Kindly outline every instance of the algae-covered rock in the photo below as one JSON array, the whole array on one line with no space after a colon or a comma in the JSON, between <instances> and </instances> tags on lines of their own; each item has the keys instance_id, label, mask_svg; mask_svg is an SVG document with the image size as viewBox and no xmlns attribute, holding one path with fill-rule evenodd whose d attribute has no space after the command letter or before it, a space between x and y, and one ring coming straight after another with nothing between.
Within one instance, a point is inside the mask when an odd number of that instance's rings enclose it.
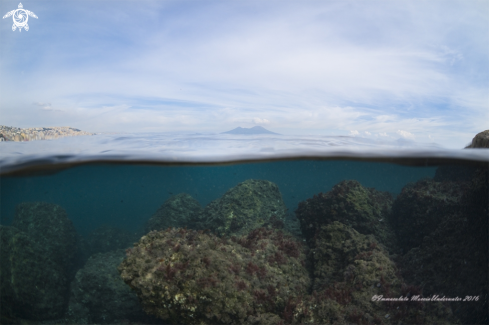
<instances>
[{"instance_id":1,"label":"algae-covered rock","mask_svg":"<svg viewBox=\"0 0 489 325\"><path fill-rule=\"evenodd\" d=\"M21 231L14 227L0 226L0 293L0 306L2 316L13 317L20 317L33 320L41 320L59 317L64 313L67 304L68 282L65 274L56 262L50 258L43 248L26 233Z\"/></svg>"},{"instance_id":2,"label":"algae-covered rock","mask_svg":"<svg viewBox=\"0 0 489 325\"><path fill-rule=\"evenodd\" d=\"M66 212L61 206L54 204L42 202L28 202L17 205L15 216L11 225L26 233L30 239L36 243L43 251L45 256L52 260L62 269L67 270L73 265L73 258L77 250L76 245L77 241L76 232L72 222L68 217Z\"/></svg>"},{"instance_id":3,"label":"algae-covered rock","mask_svg":"<svg viewBox=\"0 0 489 325\"><path fill-rule=\"evenodd\" d=\"M456 206L446 212L434 231L426 235L419 246L412 249L402 259L403 276L410 282L423 287L426 294L442 294L448 297L459 297L464 298L468 296L478 297L478 300L451 302L455 314L464 324L483 324L488 323L488 292L489 288L488 279L488 208L488 169L479 169Z\"/></svg>"},{"instance_id":4,"label":"algae-covered rock","mask_svg":"<svg viewBox=\"0 0 489 325\"><path fill-rule=\"evenodd\" d=\"M41 202L23 203L18 205L11 227L3 228L2 233L2 265L2 281L5 291L2 290L2 300L6 299L4 305L2 302L2 309L7 309L9 314L35 320L40 320L59 317L66 311L70 277L74 264L74 258L77 251L77 238L72 222L68 218L65 210L58 205Z\"/></svg>"},{"instance_id":5,"label":"algae-covered rock","mask_svg":"<svg viewBox=\"0 0 489 325\"><path fill-rule=\"evenodd\" d=\"M290 306L286 319L289 323L298 324L414 324L457 323L449 308L438 302L422 303L411 299L423 293L420 287L406 284L400 275L394 262L390 259L386 250L376 242L373 236L362 235L352 228L339 222L321 226L314 240L315 248L311 250L310 255L314 265L314 290L311 296L307 296L302 299L289 302ZM389 301L382 301L381 298L400 298L405 300Z\"/></svg>"},{"instance_id":6,"label":"algae-covered rock","mask_svg":"<svg viewBox=\"0 0 489 325\"><path fill-rule=\"evenodd\" d=\"M442 221L458 207L461 197L468 185L466 182L437 182L430 179L425 179L404 187L392 206L392 224L397 234L399 244L405 252L414 247L419 246L422 242L424 237L435 231Z\"/></svg>"},{"instance_id":7,"label":"algae-covered rock","mask_svg":"<svg viewBox=\"0 0 489 325\"><path fill-rule=\"evenodd\" d=\"M127 286L121 278L117 268L125 256L124 250L116 250L110 252L102 253L91 256L83 268L78 271L71 285L71 290L70 307L79 306L87 311L87 321L90 323L98 323L111 324L120 323L126 319L133 321L143 321L149 318L143 311L139 303L137 295Z\"/></svg>"},{"instance_id":8,"label":"algae-covered rock","mask_svg":"<svg viewBox=\"0 0 489 325\"><path fill-rule=\"evenodd\" d=\"M149 220L146 226L146 232L154 230L163 230L169 227L188 227L198 215L202 214L202 208L197 200L185 192L172 196L168 199L165 202L154 214Z\"/></svg>"},{"instance_id":9,"label":"algae-covered rock","mask_svg":"<svg viewBox=\"0 0 489 325\"><path fill-rule=\"evenodd\" d=\"M302 232L309 244L312 245L314 235L321 226L337 221L350 226L362 234L373 234L379 242L386 246L390 250L395 250L396 246L396 239L394 233L389 224L388 219L393 199L391 195L387 192L381 192L371 188L365 188L358 181L352 180L345 180L334 186L330 192L324 194L320 193L312 198L300 203L296 211L296 216L300 220Z\"/></svg>"},{"instance_id":10,"label":"algae-covered rock","mask_svg":"<svg viewBox=\"0 0 489 325\"><path fill-rule=\"evenodd\" d=\"M199 219L198 226L202 229L209 229L220 235L226 235L235 234L240 235L248 233L251 230L261 227L270 221L271 216L284 221L286 211L286 207L282 199L281 194L277 185L269 181L263 180L253 180L251 179L241 183L229 190L220 198L211 202L204 210Z\"/></svg>"},{"instance_id":11,"label":"algae-covered rock","mask_svg":"<svg viewBox=\"0 0 489 325\"><path fill-rule=\"evenodd\" d=\"M173 323L196 324L267 324L267 320L276 322L289 301L305 294L310 283L307 271L304 267L305 254L301 245L292 238L279 231L260 228L243 237L227 239L197 231L182 229L169 229L158 232L153 231L145 236L131 249L127 250L127 258L118 266L122 278L138 295L144 310L148 313Z\"/></svg>"},{"instance_id":12,"label":"algae-covered rock","mask_svg":"<svg viewBox=\"0 0 489 325\"><path fill-rule=\"evenodd\" d=\"M315 248L311 250L311 256L314 263L314 284L313 289L319 290L324 286L343 281L347 278L352 277L356 277L359 269L364 269L361 262L353 267L349 266L355 261L370 261L371 272L360 274L357 282L363 286L367 287L378 284L382 275L386 281L395 282L395 275L396 269L395 265L389 258L387 252L383 250L376 240L372 235L367 236L359 233L354 229L339 222L335 222L321 227L314 239L315 243Z\"/></svg>"}]
</instances>

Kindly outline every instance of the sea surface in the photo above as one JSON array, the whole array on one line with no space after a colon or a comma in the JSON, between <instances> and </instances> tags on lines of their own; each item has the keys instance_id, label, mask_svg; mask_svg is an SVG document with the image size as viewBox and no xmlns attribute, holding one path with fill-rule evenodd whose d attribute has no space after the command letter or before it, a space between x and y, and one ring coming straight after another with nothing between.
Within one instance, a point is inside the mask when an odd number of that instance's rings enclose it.
<instances>
[{"instance_id":1,"label":"sea surface","mask_svg":"<svg viewBox=\"0 0 489 325\"><path fill-rule=\"evenodd\" d=\"M211 215L213 205L221 204L228 193L245 193L231 190L249 186L251 180L267 181L277 186L284 207L283 218L287 229L295 229L299 241L306 242L305 225L299 208L305 201L315 205L315 198L337 192L339 188L356 193L354 188L375 193L382 192L389 198L389 212L392 204L420 204L429 211L443 208L443 204L472 195L467 188L473 187L480 172L487 172L489 161L489 149L446 149L434 144L422 144L406 140L369 139L346 136L321 136L125 133L75 137L41 141L0 143L0 224L6 229L21 224L19 218L27 218L32 225L20 230L29 236L35 227L35 207L62 209L72 224L77 237L79 251L83 240L89 248L65 273L65 288L58 298L52 293L51 301L62 301L51 309L35 293L25 305L19 303L15 284L3 279L1 300L9 306L2 308L2 323L19 323L24 319L33 324L55 322L115 324L120 323L166 323L157 317L146 319L136 312L132 315L121 315L121 306L110 305L102 311L94 307L100 292L84 288L80 280L89 260L99 253L107 254L130 247L147 233L150 218L158 216L178 194L186 193ZM425 274L424 282L412 284L425 288L426 294L479 295L478 302L454 305L449 309L461 322L487 320L487 286L476 292L450 291ZM487 284L487 279L473 279L487 271L487 236L466 247L486 247L476 259L482 263L471 266L470 279L460 279L464 283ZM401 243L401 237L409 233L397 228L401 224L409 228L411 224L386 213L375 218L377 223L392 223L392 232ZM414 247L407 246L390 250L390 255L413 260L410 249L424 249L421 242ZM436 225L425 232L436 241L445 229L438 229ZM112 240L118 230L131 240L118 245ZM293 322L281 307L271 313L287 322ZM395 311L383 312L383 323L391 323ZM487 229L487 217L478 216L474 222L482 223L478 229ZM454 263L463 263L474 259L453 254ZM93 248L105 239L112 243L104 249ZM348 224L348 215L337 219L355 229L355 223ZM82 299L72 291L87 290L87 296ZM453 273L440 273L439 277L453 280ZM344 309L345 322L351 321L355 318ZM419 210L413 210L413 225L419 217ZM471 216L456 216L453 223ZM447 262L451 257L445 257L435 267ZM456 246L462 248L468 241L464 239ZM14 266L9 264L12 269L1 274L13 274ZM3 246L14 248L13 240ZM405 197L409 191L417 192L413 196ZM397 317L411 317L408 312ZM50 238L32 240L39 243ZM1 251L4 256L13 252ZM174 227L182 225L177 221Z\"/></svg>"}]
</instances>

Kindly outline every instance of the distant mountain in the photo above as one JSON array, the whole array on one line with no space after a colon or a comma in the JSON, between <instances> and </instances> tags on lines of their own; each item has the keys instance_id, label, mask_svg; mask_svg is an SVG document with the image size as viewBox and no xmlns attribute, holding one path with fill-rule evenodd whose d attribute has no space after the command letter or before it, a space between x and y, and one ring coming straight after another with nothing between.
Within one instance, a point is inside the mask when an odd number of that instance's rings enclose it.
<instances>
[{"instance_id":1,"label":"distant mountain","mask_svg":"<svg viewBox=\"0 0 489 325\"><path fill-rule=\"evenodd\" d=\"M279 135L278 133L272 132L260 126L254 126L256 127L248 128L244 128L238 127L232 130L226 132L222 132L222 134L244 134L248 135L261 134L274 134Z\"/></svg>"}]
</instances>

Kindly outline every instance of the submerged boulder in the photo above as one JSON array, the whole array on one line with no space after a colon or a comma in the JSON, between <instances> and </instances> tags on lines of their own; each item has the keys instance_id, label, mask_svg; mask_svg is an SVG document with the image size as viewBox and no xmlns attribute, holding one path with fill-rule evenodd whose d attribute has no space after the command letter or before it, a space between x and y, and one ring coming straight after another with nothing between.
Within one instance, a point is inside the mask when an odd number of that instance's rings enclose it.
<instances>
[{"instance_id":1,"label":"submerged boulder","mask_svg":"<svg viewBox=\"0 0 489 325\"><path fill-rule=\"evenodd\" d=\"M429 179L424 179L415 183L405 186L392 205L392 222L394 229L397 234L399 243L402 249L406 252L410 249L419 246L422 242L424 237L435 231L442 221L458 207L461 197L465 190L469 185L465 182L439 182Z\"/></svg>"},{"instance_id":2,"label":"submerged boulder","mask_svg":"<svg viewBox=\"0 0 489 325\"><path fill-rule=\"evenodd\" d=\"M387 253L378 243L374 236L370 235L366 236L361 234L354 229L339 222L334 222L320 228L314 240L314 249L312 249L310 255L313 261L314 267L314 290L319 290L323 287L355 277L359 286L370 287L379 283L381 276L387 281L395 282L395 273L396 269L395 265L389 258ZM351 264L355 261L369 261L363 267L357 263L358 265L352 267ZM358 272L359 265L363 272ZM371 272L366 272L368 268Z\"/></svg>"},{"instance_id":3,"label":"submerged boulder","mask_svg":"<svg viewBox=\"0 0 489 325\"><path fill-rule=\"evenodd\" d=\"M286 212L286 207L283 201L281 194L277 185L269 181L263 180L255 180L251 179L241 183L229 190L220 198L207 205L199 218L198 224L198 228L203 229L208 229L220 235L229 235L233 234L240 235L245 234L254 229L261 227L270 222L270 219L284 222Z\"/></svg>"},{"instance_id":4,"label":"submerged boulder","mask_svg":"<svg viewBox=\"0 0 489 325\"><path fill-rule=\"evenodd\" d=\"M7 314L28 319L41 320L60 317L66 311L70 277L73 272L74 258L77 251L77 237L72 222L68 218L65 210L58 205L41 202L23 203L18 205L11 227L2 227L2 265L1 269L2 295L2 314L5 309Z\"/></svg>"},{"instance_id":5,"label":"submerged boulder","mask_svg":"<svg viewBox=\"0 0 489 325\"><path fill-rule=\"evenodd\" d=\"M464 324L483 324L489 322L488 307L488 262L488 225L489 207L488 168L481 168L476 172L474 177L455 205L443 210L445 213L433 232L426 233L419 246L411 249L402 259L403 276L410 282L423 287L426 294L436 294L464 298L468 295L478 299L451 303L455 314ZM446 183L447 187L454 183ZM458 190L455 185L454 190Z\"/></svg>"},{"instance_id":6,"label":"submerged boulder","mask_svg":"<svg viewBox=\"0 0 489 325\"><path fill-rule=\"evenodd\" d=\"M289 302L290 306L287 321L294 324L411 324L457 323L449 308L438 302L431 302L427 304L411 299L422 295L422 288L406 284L401 277L394 262L390 259L386 250L379 245L373 236L362 235L352 228L339 222L334 222L320 227L314 240L315 248L311 250L310 255L314 265L314 283L312 295L293 301ZM380 298L395 298L391 301L384 301ZM395 301L399 298L404 299Z\"/></svg>"},{"instance_id":7,"label":"submerged boulder","mask_svg":"<svg viewBox=\"0 0 489 325\"><path fill-rule=\"evenodd\" d=\"M0 226L0 299L0 307L2 316L14 318L20 317L33 320L42 320L60 317L65 311L67 306L68 286L68 279L60 266L46 254L45 249L24 232L14 227Z\"/></svg>"},{"instance_id":8,"label":"submerged boulder","mask_svg":"<svg viewBox=\"0 0 489 325\"><path fill-rule=\"evenodd\" d=\"M278 322L287 305L287 301L306 294L310 283L308 273L304 266L305 253L301 244L279 231L262 228L256 229L244 237L221 238L199 231L173 228L158 232L154 231L147 234L131 249L127 249L127 257L119 267L122 279L136 292L145 311L150 314L173 323L197 324L269 324L268 321Z\"/></svg>"},{"instance_id":9,"label":"submerged boulder","mask_svg":"<svg viewBox=\"0 0 489 325\"><path fill-rule=\"evenodd\" d=\"M54 204L42 202L28 202L17 205L15 214L12 225L27 234L31 240L35 242L44 252L43 254L55 262L61 269L66 270L72 266L74 257L77 249L77 237L75 229L65 210L61 206Z\"/></svg>"},{"instance_id":10,"label":"submerged boulder","mask_svg":"<svg viewBox=\"0 0 489 325\"><path fill-rule=\"evenodd\" d=\"M295 212L297 217L300 221L302 232L309 244L313 247L314 243L313 238L318 230L323 226L337 221L350 226L359 232L366 235L370 234L374 235L379 242L384 245L390 250L396 250L396 239L388 219L393 200L391 195L387 192L381 192L371 188L365 188L358 181L352 180L345 180L334 186L330 192L324 194L320 193L311 198L299 203L298 209Z\"/></svg>"},{"instance_id":11,"label":"submerged boulder","mask_svg":"<svg viewBox=\"0 0 489 325\"><path fill-rule=\"evenodd\" d=\"M71 285L71 289L70 308L73 314L75 309L84 310L85 318L88 323L96 323L111 324L120 323L124 320L137 321L141 322L150 319L143 311L136 295L124 282L121 278L117 269L118 265L123 261L125 255L124 250L116 250L110 252L102 253L91 256L83 268L78 271ZM78 312L77 318L81 318Z\"/></svg>"},{"instance_id":12,"label":"submerged boulder","mask_svg":"<svg viewBox=\"0 0 489 325\"><path fill-rule=\"evenodd\" d=\"M168 199L165 202L154 214L149 220L146 226L146 232L154 230L163 230L169 227L174 227L178 228L189 227L195 218L202 213L202 208L197 200L185 192L172 196Z\"/></svg>"}]
</instances>

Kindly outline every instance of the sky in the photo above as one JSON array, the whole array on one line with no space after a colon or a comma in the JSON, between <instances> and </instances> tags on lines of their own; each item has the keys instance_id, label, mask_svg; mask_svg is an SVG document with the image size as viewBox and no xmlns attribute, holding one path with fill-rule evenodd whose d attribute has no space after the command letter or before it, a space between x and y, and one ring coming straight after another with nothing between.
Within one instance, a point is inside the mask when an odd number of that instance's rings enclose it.
<instances>
[{"instance_id":1,"label":"sky","mask_svg":"<svg viewBox=\"0 0 489 325\"><path fill-rule=\"evenodd\" d=\"M29 30L12 31L13 17L3 18L0 23L0 125L26 127L69 126L92 132L185 132L218 133L238 127L262 126L274 132L291 135L348 135L367 138L406 139L424 143L437 143L447 148L463 148L477 133L489 128L489 0L428 1L333 1L241 0L226 1L188 0L166 1L74 0L66 1L22 0L23 8L38 16L28 18ZM18 8L19 1L0 0L1 16Z\"/></svg>"}]
</instances>

